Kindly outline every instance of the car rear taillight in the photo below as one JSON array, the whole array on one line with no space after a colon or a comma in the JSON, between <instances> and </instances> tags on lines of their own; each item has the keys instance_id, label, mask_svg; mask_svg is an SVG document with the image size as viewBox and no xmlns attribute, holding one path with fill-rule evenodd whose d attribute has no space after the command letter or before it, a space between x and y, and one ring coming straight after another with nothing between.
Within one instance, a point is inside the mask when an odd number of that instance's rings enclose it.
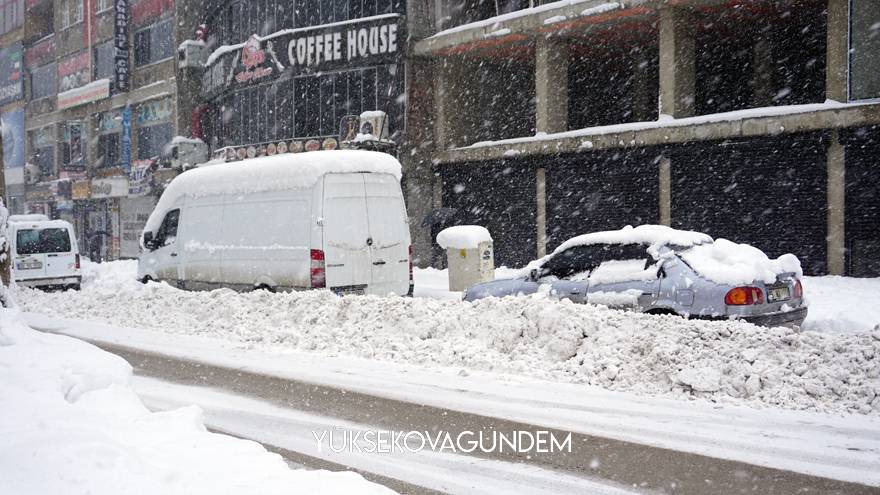
<instances>
[{"instance_id":1,"label":"car rear taillight","mask_svg":"<svg viewBox=\"0 0 880 495\"><path fill-rule=\"evenodd\" d=\"M81 265L80 254L76 254L75 257L75 269L79 270L80 268L81 270Z\"/></svg>"},{"instance_id":2,"label":"car rear taillight","mask_svg":"<svg viewBox=\"0 0 880 495\"><path fill-rule=\"evenodd\" d=\"M312 249L310 252L311 265L310 266L310 279L312 288L324 288L326 284L325 258L323 250L318 250Z\"/></svg>"},{"instance_id":3,"label":"car rear taillight","mask_svg":"<svg viewBox=\"0 0 880 495\"><path fill-rule=\"evenodd\" d=\"M409 253L409 279L411 283L414 280L413 273L413 248L411 244L409 247L408 255Z\"/></svg>"},{"instance_id":4,"label":"car rear taillight","mask_svg":"<svg viewBox=\"0 0 880 495\"><path fill-rule=\"evenodd\" d=\"M803 296L803 288L802 283L800 279L796 279L796 281L794 289L794 297L797 298L802 298Z\"/></svg>"},{"instance_id":5,"label":"car rear taillight","mask_svg":"<svg viewBox=\"0 0 880 495\"><path fill-rule=\"evenodd\" d=\"M730 305L744 305L763 304L764 300L763 292L760 288L754 287L737 287L730 290L725 296L725 304Z\"/></svg>"}]
</instances>

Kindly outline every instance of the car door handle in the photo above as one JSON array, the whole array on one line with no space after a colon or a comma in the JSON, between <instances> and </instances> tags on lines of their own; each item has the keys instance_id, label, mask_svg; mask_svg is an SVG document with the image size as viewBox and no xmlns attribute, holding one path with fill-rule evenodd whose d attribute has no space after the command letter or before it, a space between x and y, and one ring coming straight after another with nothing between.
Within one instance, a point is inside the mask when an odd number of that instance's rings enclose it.
<instances>
[{"instance_id":1,"label":"car door handle","mask_svg":"<svg viewBox=\"0 0 880 495\"><path fill-rule=\"evenodd\" d=\"M169 256L173 257L177 257L179 253L173 252L169 254L171 255Z\"/></svg>"},{"instance_id":2,"label":"car door handle","mask_svg":"<svg viewBox=\"0 0 880 495\"><path fill-rule=\"evenodd\" d=\"M49 254L46 256L51 257L56 257L59 255L57 254Z\"/></svg>"},{"instance_id":3,"label":"car door handle","mask_svg":"<svg viewBox=\"0 0 880 495\"><path fill-rule=\"evenodd\" d=\"M377 261L372 263L374 264L372 265L384 265L387 263L384 261Z\"/></svg>"}]
</instances>

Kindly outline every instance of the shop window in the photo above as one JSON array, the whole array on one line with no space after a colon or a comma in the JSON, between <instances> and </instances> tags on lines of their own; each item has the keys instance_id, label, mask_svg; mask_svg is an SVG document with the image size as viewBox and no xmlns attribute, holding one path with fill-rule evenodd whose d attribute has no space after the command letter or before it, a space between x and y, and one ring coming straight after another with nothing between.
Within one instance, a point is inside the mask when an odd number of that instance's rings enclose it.
<instances>
[{"instance_id":1,"label":"shop window","mask_svg":"<svg viewBox=\"0 0 880 495\"><path fill-rule=\"evenodd\" d=\"M56 64L53 62L35 69L31 71L31 100L36 100L47 97L52 96L56 94L56 77L57 71Z\"/></svg>"},{"instance_id":2,"label":"shop window","mask_svg":"<svg viewBox=\"0 0 880 495\"><path fill-rule=\"evenodd\" d=\"M96 0L97 12L102 12L113 9L114 5L113 0Z\"/></svg>"},{"instance_id":3,"label":"shop window","mask_svg":"<svg viewBox=\"0 0 880 495\"><path fill-rule=\"evenodd\" d=\"M174 38L172 20L168 19L157 23L146 28L140 30L135 33L135 65L142 66L157 62L168 58L173 55L174 43Z\"/></svg>"},{"instance_id":4,"label":"shop window","mask_svg":"<svg viewBox=\"0 0 880 495\"><path fill-rule=\"evenodd\" d=\"M880 60L877 56L880 51L880 4L875 0L851 0L850 23L850 100L856 100L875 99L880 98Z\"/></svg>"},{"instance_id":5,"label":"shop window","mask_svg":"<svg viewBox=\"0 0 880 495\"><path fill-rule=\"evenodd\" d=\"M113 82L115 71L115 47L112 40L95 47L93 64L94 72L94 80L109 79Z\"/></svg>"},{"instance_id":6,"label":"shop window","mask_svg":"<svg viewBox=\"0 0 880 495\"><path fill-rule=\"evenodd\" d=\"M0 0L0 34L4 34L20 27L23 23L25 9L24 8L24 0Z\"/></svg>"},{"instance_id":7,"label":"shop window","mask_svg":"<svg viewBox=\"0 0 880 495\"><path fill-rule=\"evenodd\" d=\"M164 146L170 142L173 136L173 127L171 123L166 123L144 127L137 128L137 154L139 159L151 159L159 156Z\"/></svg>"},{"instance_id":8,"label":"shop window","mask_svg":"<svg viewBox=\"0 0 880 495\"><path fill-rule=\"evenodd\" d=\"M69 122L66 124L62 125L62 166L65 170L82 170L85 166L85 161L87 141L84 135L84 127L81 122Z\"/></svg>"}]
</instances>

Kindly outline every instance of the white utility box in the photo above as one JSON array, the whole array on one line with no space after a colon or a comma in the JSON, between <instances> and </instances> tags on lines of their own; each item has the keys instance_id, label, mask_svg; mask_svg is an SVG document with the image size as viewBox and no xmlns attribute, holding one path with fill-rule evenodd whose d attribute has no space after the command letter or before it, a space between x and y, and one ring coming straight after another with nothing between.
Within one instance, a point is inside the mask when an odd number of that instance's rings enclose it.
<instances>
[{"instance_id":1,"label":"white utility box","mask_svg":"<svg viewBox=\"0 0 880 495\"><path fill-rule=\"evenodd\" d=\"M494 258L493 241L488 230L481 226L468 225L452 227L445 229L438 234L436 240L439 245L446 250L447 255L450 291L462 291L480 282L486 282L494 280Z\"/></svg>"}]
</instances>

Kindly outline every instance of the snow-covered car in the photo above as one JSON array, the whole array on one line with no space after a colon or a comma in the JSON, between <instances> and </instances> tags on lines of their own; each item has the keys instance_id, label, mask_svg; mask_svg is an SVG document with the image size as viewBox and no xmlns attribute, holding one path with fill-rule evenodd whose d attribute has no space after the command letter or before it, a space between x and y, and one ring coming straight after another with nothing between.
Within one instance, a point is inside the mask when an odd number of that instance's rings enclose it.
<instances>
[{"instance_id":1,"label":"snow-covered car","mask_svg":"<svg viewBox=\"0 0 880 495\"><path fill-rule=\"evenodd\" d=\"M464 300L471 301L487 297L499 297L546 292L551 297L582 303L592 303L625 308L653 314L674 314L692 318L721 319L741 319L764 326L798 326L805 320L808 310L803 295L801 262L790 253L771 260L758 248L722 239L714 240L706 234L654 225L585 234L566 241L548 256L532 262L514 278L476 284L465 291Z\"/></svg>"}]
</instances>

